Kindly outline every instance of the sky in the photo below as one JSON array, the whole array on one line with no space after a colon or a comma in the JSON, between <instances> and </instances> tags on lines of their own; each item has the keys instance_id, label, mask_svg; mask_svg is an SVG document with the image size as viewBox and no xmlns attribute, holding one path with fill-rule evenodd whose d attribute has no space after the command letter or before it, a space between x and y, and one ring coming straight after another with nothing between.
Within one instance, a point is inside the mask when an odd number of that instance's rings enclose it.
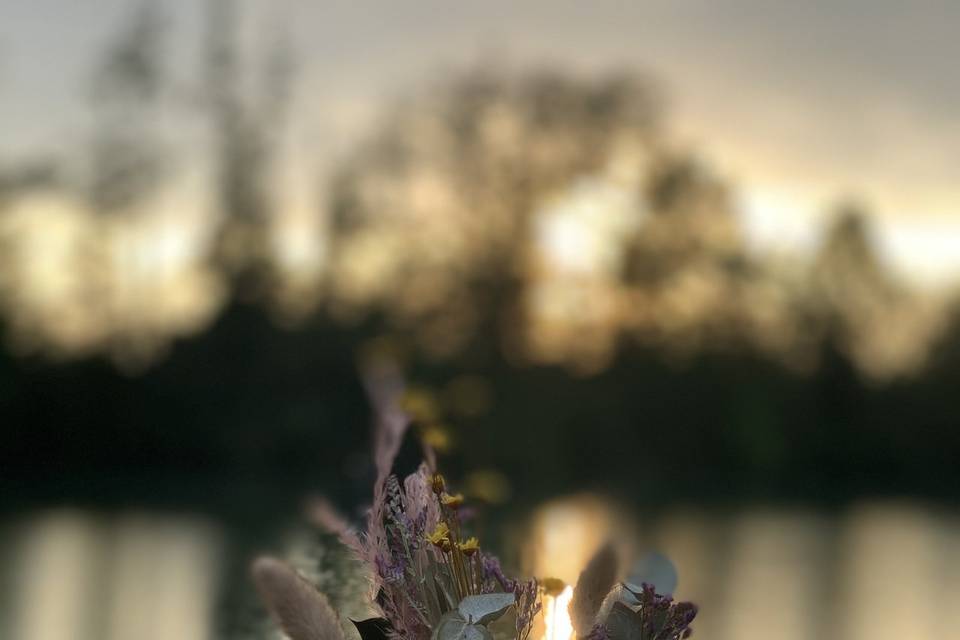
<instances>
[{"instance_id":1,"label":"sky","mask_svg":"<svg viewBox=\"0 0 960 640\"><path fill-rule=\"evenodd\" d=\"M960 74L954 72L960 49L954 30L960 22L960 3L944 1L847 0L792 2L769 0L559 1L504 2L393 1L237 0L246 8L245 38L260 44L283 23L299 55L297 112L311 117L297 139L302 154L316 156L318 166L350 145L388 99L483 59L515 67L550 64L586 73L625 68L651 73L659 82L674 136L737 186L749 238L760 247L788 251L814 248L828 207L841 198L857 197L875 213L877 242L893 266L916 283L939 283L960 272ZM80 144L90 117L87 85L97 57L139 2L135 0L3 0L0 4L0 162ZM167 0L175 69L195 69L204 8L198 0Z\"/></svg>"}]
</instances>

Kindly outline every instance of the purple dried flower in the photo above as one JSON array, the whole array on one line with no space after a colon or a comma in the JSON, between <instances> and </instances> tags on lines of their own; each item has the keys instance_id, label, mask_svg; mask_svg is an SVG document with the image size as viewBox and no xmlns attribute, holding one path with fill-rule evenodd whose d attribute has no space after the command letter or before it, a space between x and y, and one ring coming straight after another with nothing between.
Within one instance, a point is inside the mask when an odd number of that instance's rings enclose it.
<instances>
[{"instance_id":1,"label":"purple dried flower","mask_svg":"<svg viewBox=\"0 0 960 640\"><path fill-rule=\"evenodd\" d=\"M483 578L483 589L484 593L502 590L508 592L515 592L516 585L516 581L505 576L502 570L499 560L491 554L483 553L481 559Z\"/></svg>"},{"instance_id":2,"label":"purple dried flower","mask_svg":"<svg viewBox=\"0 0 960 640\"><path fill-rule=\"evenodd\" d=\"M532 627L534 619L541 609L541 605L539 586L537 580L533 579L526 581L509 579L504 573L498 559L491 554L480 553L482 579L480 592L487 593L502 591L514 593L515 597L517 640L526 640Z\"/></svg>"},{"instance_id":3,"label":"purple dried flower","mask_svg":"<svg viewBox=\"0 0 960 640\"><path fill-rule=\"evenodd\" d=\"M653 585L644 582L639 592L625 585L623 586L638 599L639 605L631 607L618 603L612 613L617 615L617 629L622 631L621 625L640 626L640 640L678 640L689 637L692 633L690 626L697 613L697 606L689 602L674 603L672 597L657 594ZM618 632L610 634L617 640Z\"/></svg>"},{"instance_id":4,"label":"purple dried flower","mask_svg":"<svg viewBox=\"0 0 960 640\"><path fill-rule=\"evenodd\" d=\"M540 612L542 604L539 595L539 586L536 578L526 581L513 581L514 586L513 591L516 598L515 605L517 614L516 619L517 640L526 640L532 627L535 616Z\"/></svg>"},{"instance_id":5,"label":"purple dried flower","mask_svg":"<svg viewBox=\"0 0 960 640\"><path fill-rule=\"evenodd\" d=\"M404 492L406 500L406 514L410 519L417 537L422 537L425 532L433 530L440 520L439 506L430 486L431 472L425 464L421 464L416 472L408 476L404 481Z\"/></svg>"},{"instance_id":6,"label":"purple dried flower","mask_svg":"<svg viewBox=\"0 0 960 640\"><path fill-rule=\"evenodd\" d=\"M378 574L386 584L400 584L404 579L405 569L405 565L402 558L389 558L380 555L376 559L376 566Z\"/></svg>"}]
</instances>

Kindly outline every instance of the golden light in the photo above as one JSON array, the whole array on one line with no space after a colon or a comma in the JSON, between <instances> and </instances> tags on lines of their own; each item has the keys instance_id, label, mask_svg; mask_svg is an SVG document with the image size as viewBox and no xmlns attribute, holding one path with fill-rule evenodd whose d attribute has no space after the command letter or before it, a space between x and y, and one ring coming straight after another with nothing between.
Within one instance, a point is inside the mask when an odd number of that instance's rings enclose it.
<instances>
[{"instance_id":1,"label":"golden light","mask_svg":"<svg viewBox=\"0 0 960 640\"><path fill-rule=\"evenodd\" d=\"M574 584L594 552L616 531L624 531L624 523L614 523L615 515L613 507L602 499L590 494L581 494L556 499L544 504L537 510L528 535L528 544L524 551L526 558L525 564L532 575L556 577L567 584Z\"/></svg>"},{"instance_id":2,"label":"golden light","mask_svg":"<svg viewBox=\"0 0 960 640\"><path fill-rule=\"evenodd\" d=\"M524 564L531 575L555 578L568 584L557 596L543 595L542 626L533 636L547 640L571 640L574 634L568 611L573 592L573 587L586 564L599 547L617 532L627 532L629 537L632 531L630 524L621 520L614 506L598 496L590 494L579 494L555 499L543 505L537 510L527 535Z\"/></svg>"},{"instance_id":3,"label":"golden light","mask_svg":"<svg viewBox=\"0 0 960 640\"><path fill-rule=\"evenodd\" d=\"M573 593L572 585L567 585L561 593L555 597L551 596L544 596L544 617L546 632L544 636L545 640L569 640L573 634L573 629L568 609Z\"/></svg>"}]
</instances>

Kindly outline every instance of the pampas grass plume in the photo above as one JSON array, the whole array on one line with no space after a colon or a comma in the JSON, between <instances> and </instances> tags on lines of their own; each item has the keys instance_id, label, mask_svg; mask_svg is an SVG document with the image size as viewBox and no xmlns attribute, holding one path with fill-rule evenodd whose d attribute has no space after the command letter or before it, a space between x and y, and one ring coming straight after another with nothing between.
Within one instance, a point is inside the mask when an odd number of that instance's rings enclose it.
<instances>
[{"instance_id":1,"label":"pampas grass plume","mask_svg":"<svg viewBox=\"0 0 960 640\"><path fill-rule=\"evenodd\" d=\"M608 542L596 552L578 578L568 610L574 630L579 638L587 637L594 625L603 602L616 583L619 567L618 557L613 545Z\"/></svg>"},{"instance_id":2,"label":"pampas grass plume","mask_svg":"<svg viewBox=\"0 0 960 640\"><path fill-rule=\"evenodd\" d=\"M313 585L280 560L264 556L255 560L252 566L252 573L255 584L271 616L291 640L344 640L337 616L324 595L316 590Z\"/></svg>"}]
</instances>

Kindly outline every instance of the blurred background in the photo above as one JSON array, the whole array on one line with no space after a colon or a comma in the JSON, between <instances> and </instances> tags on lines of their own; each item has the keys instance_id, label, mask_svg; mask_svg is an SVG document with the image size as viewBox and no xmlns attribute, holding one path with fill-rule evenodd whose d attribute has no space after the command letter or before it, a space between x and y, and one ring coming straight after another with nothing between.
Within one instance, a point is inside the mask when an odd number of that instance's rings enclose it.
<instances>
[{"instance_id":1,"label":"blurred background","mask_svg":"<svg viewBox=\"0 0 960 640\"><path fill-rule=\"evenodd\" d=\"M34 0L0 5L0 637L18 640L193 640L272 637L248 585L247 562L259 550L282 554L331 591L345 613L361 591L344 555L310 523L310 500L323 494L356 519L370 495L370 409L363 373L386 365L402 372L418 436L439 450L441 467L481 508L484 534L514 567L571 580L608 531L627 537L641 558L669 557L680 576L676 595L699 602L698 638L920 639L952 637L960 619L960 433L960 80L954 71L960 6L942 2L596 1L507 3L172 0Z\"/></svg>"}]
</instances>

